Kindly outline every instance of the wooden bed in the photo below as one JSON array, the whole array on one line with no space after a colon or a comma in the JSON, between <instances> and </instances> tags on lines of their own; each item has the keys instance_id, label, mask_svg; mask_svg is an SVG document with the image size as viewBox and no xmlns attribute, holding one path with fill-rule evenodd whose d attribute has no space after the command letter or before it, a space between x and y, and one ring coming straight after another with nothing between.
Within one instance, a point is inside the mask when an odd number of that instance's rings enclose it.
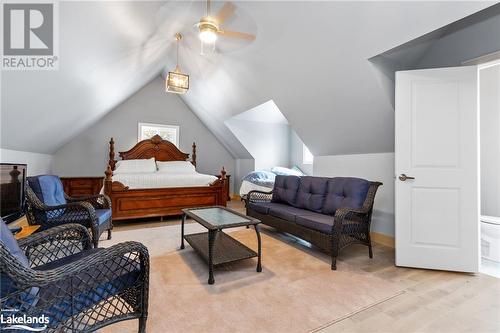
<instances>
[{"instance_id":1,"label":"wooden bed","mask_svg":"<svg viewBox=\"0 0 500 333\"><path fill-rule=\"evenodd\" d=\"M109 196L112 202L112 214L113 220L119 220L149 217L159 217L171 215L180 215L182 208L217 205L226 206L228 194L226 188L227 184L226 171L222 168L220 178L208 186L139 189L131 189L112 178L116 163L113 137L109 143L109 160L104 183L104 193ZM190 161L196 168L196 146L193 142L191 160L189 160L189 154L183 153L172 143L156 135L150 139L141 141L128 151L118 153L122 160L139 159L148 159L154 157L156 161Z\"/></svg>"}]
</instances>

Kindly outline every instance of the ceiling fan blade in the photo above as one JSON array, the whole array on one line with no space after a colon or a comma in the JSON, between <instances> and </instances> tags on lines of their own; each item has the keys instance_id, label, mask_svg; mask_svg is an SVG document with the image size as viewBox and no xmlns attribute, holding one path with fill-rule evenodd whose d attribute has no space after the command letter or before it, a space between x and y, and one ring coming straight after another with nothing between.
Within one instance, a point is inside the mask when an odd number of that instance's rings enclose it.
<instances>
[{"instance_id":1,"label":"ceiling fan blade","mask_svg":"<svg viewBox=\"0 0 500 333\"><path fill-rule=\"evenodd\" d=\"M222 30L218 32L221 35L225 37L241 39L252 41L256 39L255 35L254 35L247 33L234 31L226 30Z\"/></svg>"},{"instance_id":2,"label":"ceiling fan blade","mask_svg":"<svg viewBox=\"0 0 500 333\"><path fill-rule=\"evenodd\" d=\"M215 16L215 20L216 19L218 24L221 24L229 18L234 12L236 8L236 6L232 3L227 1Z\"/></svg>"}]
</instances>

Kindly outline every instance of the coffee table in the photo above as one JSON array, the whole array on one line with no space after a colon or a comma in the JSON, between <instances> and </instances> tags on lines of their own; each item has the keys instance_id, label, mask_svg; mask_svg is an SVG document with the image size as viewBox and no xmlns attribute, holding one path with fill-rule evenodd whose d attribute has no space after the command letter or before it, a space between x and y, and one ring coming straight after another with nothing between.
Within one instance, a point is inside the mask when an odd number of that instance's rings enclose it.
<instances>
[{"instance_id":1,"label":"coffee table","mask_svg":"<svg viewBox=\"0 0 500 333\"><path fill-rule=\"evenodd\" d=\"M208 263L209 273L208 284L214 284L214 266L222 264L255 257L258 257L256 272L262 272L261 259L261 239L258 225L261 221L254 218L246 216L228 208L221 206L182 209L183 212L181 228L181 249L184 249L184 240L186 240L199 255ZM257 235L258 245L258 250L256 252L225 233L221 230L242 226L253 226ZM184 227L185 221L188 216L206 228L207 232L184 235Z\"/></svg>"}]
</instances>

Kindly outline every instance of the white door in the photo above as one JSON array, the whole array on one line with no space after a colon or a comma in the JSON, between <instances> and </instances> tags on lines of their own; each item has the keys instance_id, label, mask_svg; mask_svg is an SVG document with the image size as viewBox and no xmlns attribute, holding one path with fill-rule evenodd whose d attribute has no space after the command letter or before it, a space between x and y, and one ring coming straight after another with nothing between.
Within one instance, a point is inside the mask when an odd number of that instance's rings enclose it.
<instances>
[{"instance_id":1,"label":"white door","mask_svg":"<svg viewBox=\"0 0 500 333\"><path fill-rule=\"evenodd\" d=\"M479 141L478 70L476 66L403 71L396 73L396 101L395 140L396 172L395 184L396 256L396 265L401 266L469 272L477 272L479 263Z\"/></svg>"}]
</instances>

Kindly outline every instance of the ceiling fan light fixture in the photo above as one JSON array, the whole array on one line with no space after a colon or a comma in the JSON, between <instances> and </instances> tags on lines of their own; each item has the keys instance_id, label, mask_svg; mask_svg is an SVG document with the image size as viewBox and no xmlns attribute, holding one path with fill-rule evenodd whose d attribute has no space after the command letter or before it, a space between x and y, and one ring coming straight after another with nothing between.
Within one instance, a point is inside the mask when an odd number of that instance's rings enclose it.
<instances>
[{"instance_id":1,"label":"ceiling fan light fixture","mask_svg":"<svg viewBox=\"0 0 500 333\"><path fill-rule=\"evenodd\" d=\"M189 75L182 73L178 65L178 58L179 42L182 37L181 34L178 33L175 35L177 43L177 64L174 70L168 73L166 80L166 91L173 93L182 94L186 93L189 89Z\"/></svg>"},{"instance_id":2,"label":"ceiling fan light fixture","mask_svg":"<svg viewBox=\"0 0 500 333\"><path fill-rule=\"evenodd\" d=\"M217 35L216 32L210 29L206 29L202 30L200 28L199 38L203 43L210 44L214 43L217 39Z\"/></svg>"},{"instance_id":3,"label":"ceiling fan light fixture","mask_svg":"<svg viewBox=\"0 0 500 333\"><path fill-rule=\"evenodd\" d=\"M200 22L198 26L199 28L199 35L198 35L201 42L208 44L214 44L217 39L218 26L213 22L211 22L208 18L204 17Z\"/></svg>"}]
</instances>

